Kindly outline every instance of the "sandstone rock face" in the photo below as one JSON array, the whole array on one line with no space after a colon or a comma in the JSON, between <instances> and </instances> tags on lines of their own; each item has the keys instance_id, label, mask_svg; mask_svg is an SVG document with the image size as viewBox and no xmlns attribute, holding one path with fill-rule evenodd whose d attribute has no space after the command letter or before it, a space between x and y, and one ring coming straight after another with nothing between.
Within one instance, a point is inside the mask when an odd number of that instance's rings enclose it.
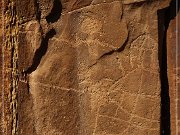
<instances>
[{"instance_id":1,"label":"sandstone rock face","mask_svg":"<svg viewBox=\"0 0 180 135\"><path fill-rule=\"evenodd\" d=\"M179 49L180 49L178 44L180 40L179 33L177 36L177 31L179 31L180 31L180 29L178 26L177 28L177 19L179 22L180 18L180 13L178 13L176 17L170 22L169 27L167 33L167 46L168 70L170 94L171 110L171 128L172 134L176 134L178 132L179 135L180 133L180 127L179 120L180 120L179 116L180 112L179 113L180 108L180 104L179 100L180 94L179 89L178 74L177 74L179 71L179 63L178 58L179 60L179 55L177 54L177 50L179 53ZM177 29L178 27L178 30Z\"/></svg>"},{"instance_id":2,"label":"sandstone rock face","mask_svg":"<svg viewBox=\"0 0 180 135\"><path fill-rule=\"evenodd\" d=\"M18 72L17 63L18 55L17 57L18 47L17 35L18 31L18 23L17 19L15 6L14 2L9 3L8 1L1 1L0 5L1 9L2 12L0 13L1 17L0 28L1 28L0 33L0 40L1 48L0 46L1 51L0 58L1 56L0 65L1 75L0 79L1 79L0 85L1 99L0 103L1 105L1 111L0 116L1 114L0 129L0 133L3 134L13 134L18 131L17 130L17 99L18 79Z\"/></svg>"},{"instance_id":3,"label":"sandstone rock face","mask_svg":"<svg viewBox=\"0 0 180 135\"><path fill-rule=\"evenodd\" d=\"M0 71L2 71L2 46L0 46ZM2 86L0 88L0 93L1 91L0 96L0 109L2 110L3 105L2 104ZM2 36L3 32L2 31L2 25L3 27L2 22L1 20L0 25L0 30L1 28L0 33L0 42L2 45ZM1 120L0 125L0 134L4 133L2 131L3 127L3 123ZM0 18L2 18L2 13L0 13ZM1 119L3 115L2 114L1 112L0 115ZM0 80L2 80L2 75L1 77L0 75ZM0 2L1 6L2 4L2 2ZM2 85L2 81L1 82L0 84Z\"/></svg>"},{"instance_id":4,"label":"sandstone rock face","mask_svg":"<svg viewBox=\"0 0 180 135\"><path fill-rule=\"evenodd\" d=\"M161 89L160 71L158 57L159 48L158 43L158 23L157 10L167 7L170 0L156 0L152 1L144 0L55 0L25 0L16 0L16 12L18 19L18 68L19 73L17 102L18 106L17 111L18 121L17 132L12 134L27 135L160 135L160 111L161 99L160 95Z\"/></svg>"}]
</instances>

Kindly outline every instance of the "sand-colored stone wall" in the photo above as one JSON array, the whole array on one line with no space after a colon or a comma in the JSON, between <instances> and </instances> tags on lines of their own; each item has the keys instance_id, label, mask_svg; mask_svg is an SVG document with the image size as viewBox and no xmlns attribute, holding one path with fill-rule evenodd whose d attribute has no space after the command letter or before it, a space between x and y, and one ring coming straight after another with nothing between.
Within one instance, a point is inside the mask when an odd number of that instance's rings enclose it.
<instances>
[{"instance_id":1,"label":"sand-colored stone wall","mask_svg":"<svg viewBox=\"0 0 180 135\"><path fill-rule=\"evenodd\" d=\"M167 34L167 49L168 55L167 53L168 59L168 67L169 85L171 107L171 127L172 135L174 134L175 135L177 132L177 130L179 135L180 133L180 128L179 124L180 118L179 116L180 112L180 103L179 101L180 93L178 77L180 75L176 74L179 72L179 60L180 58L178 53L176 53L180 51L179 42L180 44L180 34L179 36L180 27L178 27L177 22L180 22L180 13L178 13L176 17L170 22Z\"/></svg>"},{"instance_id":2,"label":"sand-colored stone wall","mask_svg":"<svg viewBox=\"0 0 180 135\"><path fill-rule=\"evenodd\" d=\"M158 10L163 9L169 6L170 0L63 0L10 0L9 2L5 1L5 11L4 16L11 20L5 23L5 39L3 52L5 61L4 66L5 70L3 72L5 76L3 81L4 87L1 91L5 92L4 99L8 99L5 104L4 121L8 123L4 124L5 134L22 135L161 135L161 86L160 63L161 59L159 53L161 50L159 43ZM171 79L170 85L171 113L174 114L174 82L170 72L174 72L172 67L170 66L168 74ZM175 56L171 56L170 50L168 53L168 65ZM173 34L173 22L169 28L168 34ZM170 38L168 38L168 48L174 40ZM174 118L171 114L172 125L173 130Z\"/></svg>"}]
</instances>

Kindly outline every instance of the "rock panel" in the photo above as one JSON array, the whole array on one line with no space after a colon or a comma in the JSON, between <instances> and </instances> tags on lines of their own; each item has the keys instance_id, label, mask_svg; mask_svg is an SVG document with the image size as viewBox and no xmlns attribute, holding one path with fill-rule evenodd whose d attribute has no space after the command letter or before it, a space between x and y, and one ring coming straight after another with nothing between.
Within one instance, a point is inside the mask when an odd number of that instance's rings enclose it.
<instances>
[{"instance_id":1,"label":"rock panel","mask_svg":"<svg viewBox=\"0 0 180 135\"><path fill-rule=\"evenodd\" d=\"M179 124L179 115L180 115L179 111L180 107L179 100L180 95L179 88L179 83L177 79L179 77L177 73L179 72L179 61L178 63L179 58L179 54L176 53L179 52L179 48L180 48L178 44L179 42L179 33L175 33L177 32L179 28L176 23L180 20L180 13L177 13L177 16L172 20L170 22L167 32L167 56L168 68L169 86L170 98L171 120L171 134L175 134L178 132L179 135L180 131L177 129L180 129Z\"/></svg>"},{"instance_id":2,"label":"rock panel","mask_svg":"<svg viewBox=\"0 0 180 135\"><path fill-rule=\"evenodd\" d=\"M26 0L22 2L17 0L17 14L19 18L23 18L19 27L19 32L18 36L19 44L19 54L18 65L19 71L18 112L19 125L18 130L19 134L48 135L120 135L120 134L127 135L132 134L137 135L153 135L160 134L160 95L161 87L160 85L158 53L159 49L158 44L158 25L157 10L168 6L169 0L162 1L128 0L121 1L115 0L89 0L85 1L81 0L52 0L41 0L37 3L33 1Z\"/></svg>"}]
</instances>

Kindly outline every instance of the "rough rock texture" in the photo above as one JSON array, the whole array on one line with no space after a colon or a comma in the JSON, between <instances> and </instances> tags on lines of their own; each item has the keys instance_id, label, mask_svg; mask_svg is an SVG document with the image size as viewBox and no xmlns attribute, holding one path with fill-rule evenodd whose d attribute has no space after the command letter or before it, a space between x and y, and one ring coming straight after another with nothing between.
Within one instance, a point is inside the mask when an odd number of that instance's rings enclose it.
<instances>
[{"instance_id":1,"label":"rough rock texture","mask_svg":"<svg viewBox=\"0 0 180 135\"><path fill-rule=\"evenodd\" d=\"M177 26L177 20L180 21L180 11L175 18L170 22L167 34L167 49L168 63L168 67L169 85L171 107L171 127L172 135L176 134L178 130L178 134L180 134L180 116L179 118L180 112L180 103L179 99L180 95L178 74L180 65L179 66L179 61L180 57L177 53L177 50L179 53L180 49L178 43L180 43L180 37L179 32L177 36L177 31L179 31L180 31L180 27L178 27ZM176 29L178 28L178 30Z\"/></svg>"},{"instance_id":2,"label":"rough rock texture","mask_svg":"<svg viewBox=\"0 0 180 135\"><path fill-rule=\"evenodd\" d=\"M0 25L0 43L1 45L2 44L2 40L3 38L2 37L3 33L2 29L3 25L1 20ZM2 46L0 45L0 70L2 73ZM0 109L1 111L3 106L2 103L2 86L0 86ZM3 124L2 120L1 122L0 120L0 134L2 134ZM0 80L1 80L0 84L2 84L2 77L0 74ZM0 14L0 19L2 19L2 11ZM0 117L1 119L3 115L1 114L3 113L0 113ZM2 3L0 0L0 5L2 5ZM0 6L1 8L3 7L1 6Z\"/></svg>"},{"instance_id":3,"label":"rough rock texture","mask_svg":"<svg viewBox=\"0 0 180 135\"><path fill-rule=\"evenodd\" d=\"M12 72L9 83L13 84L12 90L7 88L10 92L10 104L14 105L12 101L17 102L18 107L14 106L10 109L11 134L28 135L160 135L160 128L161 86L159 62L158 29L158 21L157 10L168 7L170 0L65 0L29 0L16 0L14 6L12 1L10 7L16 6L16 11L9 16L17 15L16 22L18 26L18 33L13 36L12 40L8 40L13 47L6 51L11 52L16 47L18 47L18 61L14 58L15 51L6 59L15 62L11 65L15 72L17 68L13 66L18 65L18 91L17 88L16 74ZM13 25L10 29L11 36L17 27Z\"/></svg>"},{"instance_id":4,"label":"rough rock texture","mask_svg":"<svg viewBox=\"0 0 180 135\"><path fill-rule=\"evenodd\" d=\"M17 63L18 59L18 21L16 13L16 6L14 2L15 1L0 1L2 2L1 9L2 13L1 11L2 16L1 17L1 23L2 27L1 32L2 30L1 37L1 52L2 50L1 58L1 62L2 68L1 77L1 102L2 106L1 111L1 123L2 121L1 127L3 127L1 131L4 134L17 134L17 126L18 122L17 115L17 107L18 103L17 103L18 77L18 67Z\"/></svg>"}]
</instances>

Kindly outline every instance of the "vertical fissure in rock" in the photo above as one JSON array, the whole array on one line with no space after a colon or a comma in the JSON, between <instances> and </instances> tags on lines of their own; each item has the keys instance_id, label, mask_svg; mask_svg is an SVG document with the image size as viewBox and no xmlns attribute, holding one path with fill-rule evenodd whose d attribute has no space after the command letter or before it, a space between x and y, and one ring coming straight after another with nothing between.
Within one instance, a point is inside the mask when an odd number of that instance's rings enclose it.
<instances>
[{"instance_id":1,"label":"vertical fissure in rock","mask_svg":"<svg viewBox=\"0 0 180 135\"><path fill-rule=\"evenodd\" d=\"M39 0L35 0L34 3L35 3L36 11L36 18L40 23L41 15L41 11L39 5Z\"/></svg>"},{"instance_id":2,"label":"vertical fissure in rock","mask_svg":"<svg viewBox=\"0 0 180 135\"><path fill-rule=\"evenodd\" d=\"M53 23L57 21L57 19L58 21L61 15L62 9L62 5L60 1L61 0L54 0L53 8L52 9L49 15L47 16L46 17L46 21L49 23Z\"/></svg>"},{"instance_id":3,"label":"vertical fissure in rock","mask_svg":"<svg viewBox=\"0 0 180 135\"><path fill-rule=\"evenodd\" d=\"M158 11L158 27L159 45L159 59L160 71L161 89L161 135L169 135L171 134L171 130L170 125L171 125L170 116L170 102L169 87L168 76L167 67L168 69L167 60L167 30L169 26L170 21L176 16L176 0L172 0L169 6L169 7L159 10Z\"/></svg>"},{"instance_id":4,"label":"vertical fissure in rock","mask_svg":"<svg viewBox=\"0 0 180 135\"><path fill-rule=\"evenodd\" d=\"M36 70L38 66L39 65L42 58L45 54L47 51L48 47L48 43L50 39L56 35L56 32L54 28L50 29L45 35L46 36L42 38L42 41L40 46L36 51L34 56L32 65L25 71L25 75L28 74L29 74ZM62 5L60 1L61 0L54 0L53 7L49 15L47 17L46 15L46 20L48 24L53 23L59 20L61 15L62 9ZM39 8L39 3L36 3L37 9L37 20L38 18L40 22L40 20L41 12Z\"/></svg>"},{"instance_id":5,"label":"vertical fissure in rock","mask_svg":"<svg viewBox=\"0 0 180 135\"><path fill-rule=\"evenodd\" d=\"M169 88L167 72L167 49L166 38L167 26L168 26L166 18L167 17L166 15L168 8L164 8L166 9L159 10L158 13L158 19L159 26L158 24L159 30L159 58L160 72L161 90L161 135L170 135L170 105Z\"/></svg>"},{"instance_id":6,"label":"vertical fissure in rock","mask_svg":"<svg viewBox=\"0 0 180 135\"><path fill-rule=\"evenodd\" d=\"M29 74L36 70L38 66L39 65L42 58L45 54L47 52L49 39L53 37L56 33L57 32L53 29L51 29L42 40L41 44L39 48L40 49L37 49L34 56L32 65L26 70L25 74Z\"/></svg>"}]
</instances>

